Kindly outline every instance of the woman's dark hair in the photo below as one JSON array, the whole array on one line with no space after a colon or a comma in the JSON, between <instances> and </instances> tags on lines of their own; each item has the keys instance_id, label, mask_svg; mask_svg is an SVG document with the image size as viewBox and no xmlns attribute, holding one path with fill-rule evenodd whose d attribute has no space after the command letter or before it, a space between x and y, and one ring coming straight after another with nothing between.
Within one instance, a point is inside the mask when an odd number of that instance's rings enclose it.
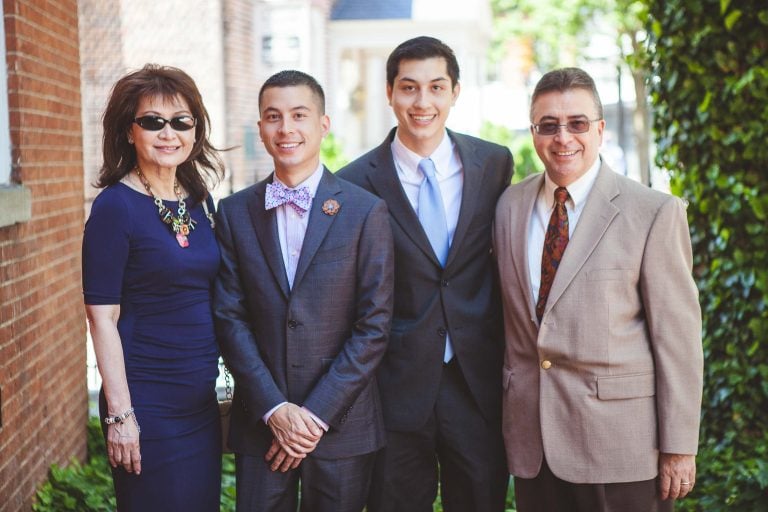
<instances>
[{"instance_id":1,"label":"woman's dark hair","mask_svg":"<svg viewBox=\"0 0 768 512\"><path fill-rule=\"evenodd\" d=\"M194 205L207 198L208 186L214 186L224 175L224 165L217 153L217 149L209 141L210 119L197 86L190 76L178 68L147 63L142 69L128 73L117 81L113 87L103 118L103 164L100 170L96 186L102 188L117 183L137 165L136 147L128 142L128 135L134 120L140 99L150 97L160 97L167 101L181 97L186 101L192 115L196 120L194 146L187 160L178 166L176 174L178 181L187 191Z\"/></svg>"}]
</instances>

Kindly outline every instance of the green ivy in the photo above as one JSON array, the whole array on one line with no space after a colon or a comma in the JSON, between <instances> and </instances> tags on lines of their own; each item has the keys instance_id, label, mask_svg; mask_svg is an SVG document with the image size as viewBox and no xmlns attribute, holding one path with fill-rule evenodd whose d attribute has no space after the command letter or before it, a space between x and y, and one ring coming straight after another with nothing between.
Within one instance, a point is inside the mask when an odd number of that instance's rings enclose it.
<instances>
[{"instance_id":1,"label":"green ivy","mask_svg":"<svg viewBox=\"0 0 768 512\"><path fill-rule=\"evenodd\" d=\"M88 426L88 463L82 466L75 458L65 467L60 467L55 464L51 466L49 478L37 491L33 511L38 512L70 511L85 512L115 511L116 505L111 474L106 458L106 452L98 418L90 418Z\"/></svg>"},{"instance_id":2,"label":"green ivy","mask_svg":"<svg viewBox=\"0 0 768 512\"><path fill-rule=\"evenodd\" d=\"M225 454L222 459L222 482L220 502L220 512L234 512L236 507L236 490L235 469L234 454Z\"/></svg>"},{"instance_id":3,"label":"green ivy","mask_svg":"<svg viewBox=\"0 0 768 512\"><path fill-rule=\"evenodd\" d=\"M657 140L657 164L672 171L672 190L689 201L688 213L693 243L695 276L700 293L704 322L705 380L697 484L692 497L682 501L678 511L768 511L768 353L766 342L768 331L768 85L768 2L762 0L671 0L656 2L648 0L653 78L651 84Z\"/></svg>"},{"instance_id":4,"label":"green ivy","mask_svg":"<svg viewBox=\"0 0 768 512\"><path fill-rule=\"evenodd\" d=\"M41 485L36 494L36 501L31 509L36 512L58 512L63 511L92 512L113 511L117 509L111 473L107 460L105 443L98 418L92 416L89 420L87 431L88 462L84 466L74 459L65 468L53 464L50 469L49 479ZM227 454L222 457L222 482L220 502L222 512L233 512L235 508L235 470L234 455Z\"/></svg>"}]
</instances>

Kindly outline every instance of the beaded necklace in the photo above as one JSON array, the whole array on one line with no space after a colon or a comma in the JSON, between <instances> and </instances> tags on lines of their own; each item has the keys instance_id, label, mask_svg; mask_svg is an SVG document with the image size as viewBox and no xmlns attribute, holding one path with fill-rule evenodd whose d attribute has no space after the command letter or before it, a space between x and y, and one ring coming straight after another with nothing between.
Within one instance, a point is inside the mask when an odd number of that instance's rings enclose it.
<instances>
[{"instance_id":1,"label":"beaded necklace","mask_svg":"<svg viewBox=\"0 0 768 512\"><path fill-rule=\"evenodd\" d=\"M138 177L147 192L153 199L155 204L158 209L158 213L162 221L167 224L175 236L180 247L185 248L189 246L188 236L195 228L196 221L192 219L187 211L185 202L181 195L178 181L174 177L174 192L178 200L178 204L177 215L174 216L173 212L165 206L161 199L154 195L149 182L143 174L138 165L135 170Z\"/></svg>"}]
</instances>

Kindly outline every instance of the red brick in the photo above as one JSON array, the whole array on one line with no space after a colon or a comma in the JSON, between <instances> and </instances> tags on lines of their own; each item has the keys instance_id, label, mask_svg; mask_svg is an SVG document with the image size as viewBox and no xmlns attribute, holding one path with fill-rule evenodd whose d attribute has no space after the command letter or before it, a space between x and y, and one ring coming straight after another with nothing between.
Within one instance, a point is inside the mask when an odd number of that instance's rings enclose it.
<instances>
[{"instance_id":1,"label":"red brick","mask_svg":"<svg viewBox=\"0 0 768 512\"><path fill-rule=\"evenodd\" d=\"M87 391L85 387L85 320L82 314L79 254L84 220L83 203L82 133L77 8L77 0L4 0L6 36L10 125L14 172L32 192L32 219L26 223L0 228L0 344L3 428L0 432L0 511L30 510L36 486L46 478L50 463L65 464L73 456L83 458L85 454L85 420L87 416ZM53 429L40 427L50 416L70 418Z\"/></svg>"}]
</instances>

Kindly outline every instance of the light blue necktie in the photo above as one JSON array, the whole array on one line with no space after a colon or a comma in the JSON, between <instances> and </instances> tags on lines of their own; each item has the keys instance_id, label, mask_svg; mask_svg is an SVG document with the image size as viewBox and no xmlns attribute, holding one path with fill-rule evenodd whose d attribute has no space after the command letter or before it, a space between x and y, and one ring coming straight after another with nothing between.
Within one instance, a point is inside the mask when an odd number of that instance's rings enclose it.
<instances>
[{"instance_id":1,"label":"light blue necktie","mask_svg":"<svg viewBox=\"0 0 768 512\"><path fill-rule=\"evenodd\" d=\"M424 174L425 178L419 188L418 201L418 217L441 265L445 266L449 248L447 223L441 194L436 176L436 170L432 159L426 158L419 162L418 169Z\"/></svg>"},{"instance_id":2,"label":"light blue necktie","mask_svg":"<svg viewBox=\"0 0 768 512\"><path fill-rule=\"evenodd\" d=\"M418 217L440 263L444 267L446 262L449 249L448 231L444 206L436 175L436 170L432 160L427 158L420 161L418 167L425 177L419 189L418 200ZM448 336L446 336L446 342L444 354L444 363L450 361L453 356L453 350Z\"/></svg>"}]
</instances>

